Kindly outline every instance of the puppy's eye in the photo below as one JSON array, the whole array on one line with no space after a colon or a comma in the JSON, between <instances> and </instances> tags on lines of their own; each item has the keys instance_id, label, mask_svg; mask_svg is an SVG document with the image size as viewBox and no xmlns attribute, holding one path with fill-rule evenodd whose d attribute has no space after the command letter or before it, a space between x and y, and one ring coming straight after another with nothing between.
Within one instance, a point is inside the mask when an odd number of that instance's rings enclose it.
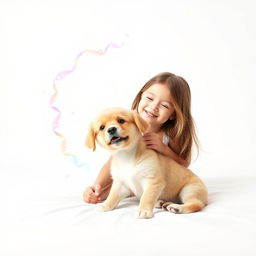
<instances>
[{"instance_id":1,"label":"puppy's eye","mask_svg":"<svg viewBox=\"0 0 256 256\"><path fill-rule=\"evenodd\" d=\"M126 122L125 121L124 119L118 119L118 123L122 124Z\"/></svg>"},{"instance_id":2,"label":"puppy's eye","mask_svg":"<svg viewBox=\"0 0 256 256\"><path fill-rule=\"evenodd\" d=\"M105 126L103 125L101 125L100 128L100 130L104 130Z\"/></svg>"}]
</instances>

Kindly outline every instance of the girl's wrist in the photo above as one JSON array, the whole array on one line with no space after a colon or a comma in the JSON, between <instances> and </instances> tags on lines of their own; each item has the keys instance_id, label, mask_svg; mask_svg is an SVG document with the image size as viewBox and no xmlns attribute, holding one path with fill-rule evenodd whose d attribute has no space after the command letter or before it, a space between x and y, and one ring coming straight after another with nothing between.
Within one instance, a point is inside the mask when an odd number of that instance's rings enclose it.
<instances>
[{"instance_id":1,"label":"girl's wrist","mask_svg":"<svg viewBox=\"0 0 256 256\"><path fill-rule=\"evenodd\" d=\"M101 188L101 190L105 190L106 189L112 185L112 179L107 182L105 181L106 182L102 181L104 182L95 182L94 185L95 186L99 185Z\"/></svg>"},{"instance_id":2,"label":"girl's wrist","mask_svg":"<svg viewBox=\"0 0 256 256\"><path fill-rule=\"evenodd\" d=\"M166 156L169 156L170 154L170 147L169 149L168 145L164 144L163 149L161 153Z\"/></svg>"}]
</instances>

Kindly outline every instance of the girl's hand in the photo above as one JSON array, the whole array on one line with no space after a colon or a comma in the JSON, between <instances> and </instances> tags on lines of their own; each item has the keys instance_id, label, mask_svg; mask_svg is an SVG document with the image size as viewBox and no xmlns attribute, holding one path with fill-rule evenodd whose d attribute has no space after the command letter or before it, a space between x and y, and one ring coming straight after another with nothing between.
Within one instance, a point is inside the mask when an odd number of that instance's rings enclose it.
<instances>
[{"instance_id":1,"label":"girl's hand","mask_svg":"<svg viewBox=\"0 0 256 256\"><path fill-rule=\"evenodd\" d=\"M155 150L160 153L163 154L165 150L166 146L163 142L162 139L162 135L156 133L150 132L148 133L146 133L142 136L146 145L146 148Z\"/></svg>"},{"instance_id":2,"label":"girl's hand","mask_svg":"<svg viewBox=\"0 0 256 256\"><path fill-rule=\"evenodd\" d=\"M85 191L84 190L83 198L86 203L90 203L94 204L98 203L102 201L100 196L102 191L101 190L101 186L99 185L95 185L93 186L87 187Z\"/></svg>"},{"instance_id":3,"label":"girl's hand","mask_svg":"<svg viewBox=\"0 0 256 256\"><path fill-rule=\"evenodd\" d=\"M85 188L87 189L84 191L83 198L86 203L98 204L97 203L101 202L106 199L109 193L111 188L111 184L108 185L103 188L102 187L101 185L97 184L96 185Z\"/></svg>"}]
</instances>

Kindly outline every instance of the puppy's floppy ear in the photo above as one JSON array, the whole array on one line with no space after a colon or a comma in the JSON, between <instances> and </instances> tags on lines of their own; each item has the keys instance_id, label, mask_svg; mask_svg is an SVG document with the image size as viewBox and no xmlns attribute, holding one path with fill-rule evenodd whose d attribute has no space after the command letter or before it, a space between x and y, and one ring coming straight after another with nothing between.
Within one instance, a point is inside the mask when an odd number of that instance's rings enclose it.
<instances>
[{"instance_id":1,"label":"puppy's floppy ear","mask_svg":"<svg viewBox=\"0 0 256 256\"><path fill-rule=\"evenodd\" d=\"M95 133L92 127L93 126L90 126L89 131L86 138L85 142L85 146L93 150L94 152L96 148L95 137Z\"/></svg>"},{"instance_id":2,"label":"puppy's floppy ear","mask_svg":"<svg viewBox=\"0 0 256 256\"><path fill-rule=\"evenodd\" d=\"M132 112L134 121L140 132L142 133L146 132L146 131L148 127L147 123L141 118L137 112L138 111L133 110Z\"/></svg>"}]
</instances>

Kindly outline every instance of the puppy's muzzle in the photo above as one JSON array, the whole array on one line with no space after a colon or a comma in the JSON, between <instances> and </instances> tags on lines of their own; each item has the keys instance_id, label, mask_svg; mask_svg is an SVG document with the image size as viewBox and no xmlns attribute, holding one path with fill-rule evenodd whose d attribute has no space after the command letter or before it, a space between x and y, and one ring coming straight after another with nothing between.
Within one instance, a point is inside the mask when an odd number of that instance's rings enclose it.
<instances>
[{"instance_id":1,"label":"puppy's muzzle","mask_svg":"<svg viewBox=\"0 0 256 256\"><path fill-rule=\"evenodd\" d=\"M111 136L112 134L112 136L116 134L114 133L117 133L117 128L115 127L111 127L107 129L108 134Z\"/></svg>"},{"instance_id":2,"label":"puppy's muzzle","mask_svg":"<svg viewBox=\"0 0 256 256\"><path fill-rule=\"evenodd\" d=\"M119 135L117 127L116 127L112 126L114 127L109 127L107 130L108 135L110 140L109 145L112 144L117 144L123 141L128 139L128 136L124 137L122 137Z\"/></svg>"}]
</instances>

